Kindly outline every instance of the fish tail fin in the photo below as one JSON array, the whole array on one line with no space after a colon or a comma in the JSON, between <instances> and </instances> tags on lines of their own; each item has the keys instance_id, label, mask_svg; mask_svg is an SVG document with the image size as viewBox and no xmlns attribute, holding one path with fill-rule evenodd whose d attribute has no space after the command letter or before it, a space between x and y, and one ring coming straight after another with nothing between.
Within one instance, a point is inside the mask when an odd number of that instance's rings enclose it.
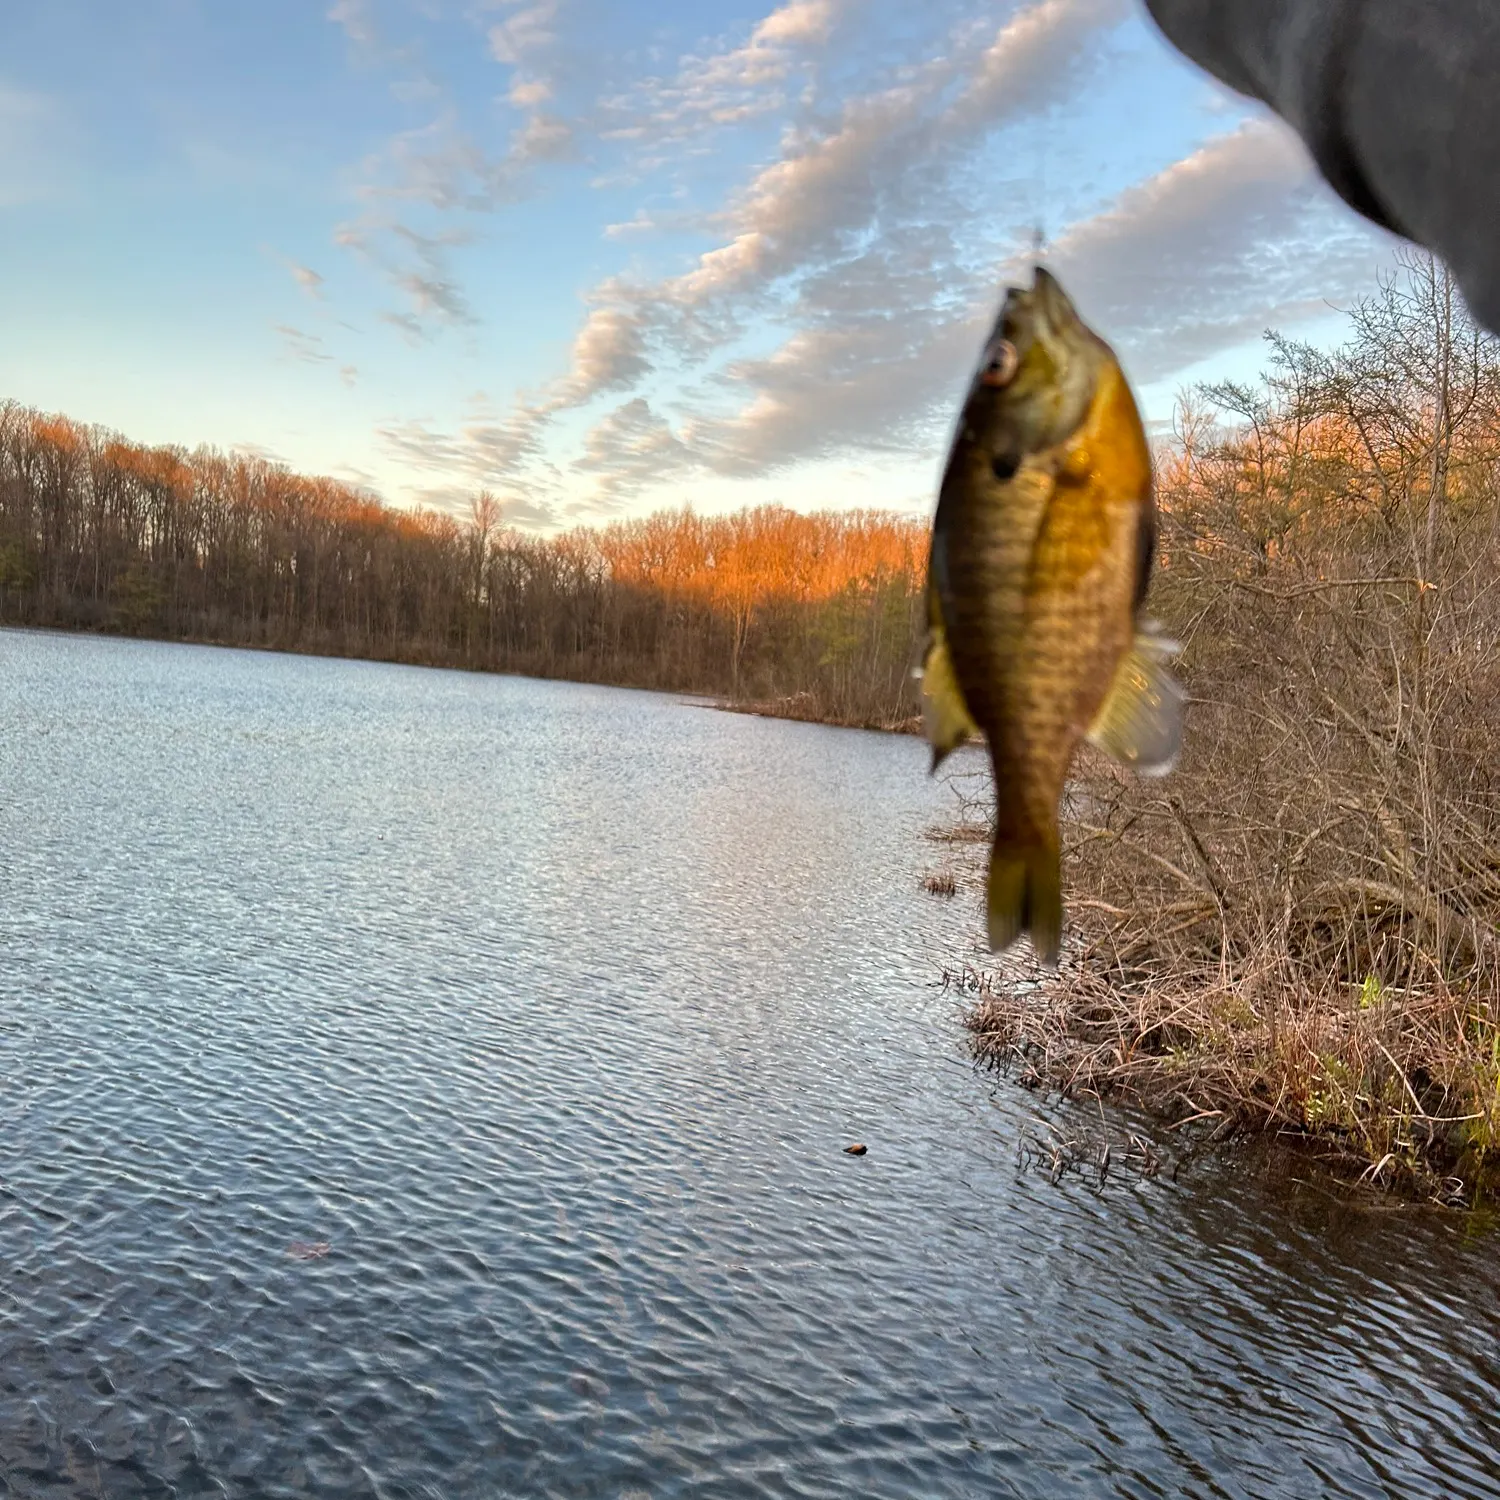
<instances>
[{"instance_id":1,"label":"fish tail fin","mask_svg":"<svg viewBox=\"0 0 1500 1500\"><path fill-rule=\"evenodd\" d=\"M1146 775L1164 775L1174 767L1181 748L1184 690L1167 668L1167 661L1179 648L1148 625L1138 632L1130 649L1122 660L1103 703L1087 733L1087 739L1115 759Z\"/></svg>"},{"instance_id":2,"label":"fish tail fin","mask_svg":"<svg viewBox=\"0 0 1500 1500\"><path fill-rule=\"evenodd\" d=\"M961 691L941 624L934 624L921 673L921 694L925 734L932 747L931 771L935 772L947 755L978 732Z\"/></svg>"},{"instance_id":3,"label":"fish tail fin","mask_svg":"<svg viewBox=\"0 0 1500 1500\"><path fill-rule=\"evenodd\" d=\"M1023 845L997 837L992 850L988 880L987 903L988 938L992 951L1006 950L1023 932L1029 933L1040 961L1049 968L1057 967L1062 935L1062 916L1060 850L1055 836L1049 841Z\"/></svg>"}]
</instances>

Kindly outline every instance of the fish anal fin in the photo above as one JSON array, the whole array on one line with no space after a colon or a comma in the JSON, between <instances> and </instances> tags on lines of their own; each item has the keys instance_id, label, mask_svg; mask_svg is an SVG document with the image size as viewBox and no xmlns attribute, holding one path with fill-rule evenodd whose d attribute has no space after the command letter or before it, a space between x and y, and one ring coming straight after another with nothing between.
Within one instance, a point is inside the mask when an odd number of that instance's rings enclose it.
<instances>
[{"instance_id":1,"label":"fish anal fin","mask_svg":"<svg viewBox=\"0 0 1500 1500\"><path fill-rule=\"evenodd\" d=\"M1120 664L1103 703L1086 734L1090 742L1120 762L1145 775L1164 775L1174 767L1181 748L1184 690L1167 668L1167 659L1177 650L1175 644L1145 629L1139 633Z\"/></svg>"},{"instance_id":2,"label":"fish anal fin","mask_svg":"<svg viewBox=\"0 0 1500 1500\"><path fill-rule=\"evenodd\" d=\"M997 840L991 854L987 892L987 929L990 948L997 953L1008 948L1024 933L1028 933L1040 962L1049 968L1056 968L1061 947L1062 919L1060 853L1056 842L1023 847Z\"/></svg>"},{"instance_id":3,"label":"fish anal fin","mask_svg":"<svg viewBox=\"0 0 1500 1500\"><path fill-rule=\"evenodd\" d=\"M934 625L922 672L922 703L925 732L933 751L932 770L936 771L944 758L979 731L971 716L958 682L943 630L940 625Z\"/></svg>"}]
</instances>

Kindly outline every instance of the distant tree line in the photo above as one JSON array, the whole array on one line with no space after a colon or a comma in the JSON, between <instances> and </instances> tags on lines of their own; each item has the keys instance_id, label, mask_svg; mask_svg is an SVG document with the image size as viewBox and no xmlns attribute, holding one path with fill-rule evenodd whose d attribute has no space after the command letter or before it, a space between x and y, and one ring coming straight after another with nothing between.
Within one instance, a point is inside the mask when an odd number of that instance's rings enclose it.
<instances>
[{"instance_id":1,"label":"distant tree line","mask_svg":"<svg viewBox=\"0 0 1500 1500\"><path fill-rule=\"evenodd\" d=\"M245 455L133 444L115 433L9 403L0 404L0 623L80 629L533 674L709 694L835 722L890 726L915 712L910 674L919 633L925 526L873 510L805 515L770 506L712 518L684 510L541 538L507 526L493 496L478 494L467 517L391 507L349 486Z\"/></svg>"}]
</instances>

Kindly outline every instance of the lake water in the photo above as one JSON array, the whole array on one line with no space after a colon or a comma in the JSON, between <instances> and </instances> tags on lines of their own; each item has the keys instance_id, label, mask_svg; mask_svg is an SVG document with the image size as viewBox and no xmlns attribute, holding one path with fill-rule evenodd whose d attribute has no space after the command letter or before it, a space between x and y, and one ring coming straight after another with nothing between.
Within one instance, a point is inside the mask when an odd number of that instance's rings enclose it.
<instances>
[{"instance_id":1,"label":"lake water","mask_svg":"<svg viewBox=\"0 0 1500 1500\"><path fill-rule=\"evenodd\" d=\"M665 696L390 666L0 631L0 1493L9 1496L1287 1496L1500 1495L1500 1244L1458 1218L1356 1211L1230 1156L1167 1180L1114 1175L1102 1193L1016 1165L1034 1096L971 1070L939 968L970 956L978 902L924 896L919 877L942 858L921 834L949 809L918 741L715 713Z\"/></svg>"}]
</instances>

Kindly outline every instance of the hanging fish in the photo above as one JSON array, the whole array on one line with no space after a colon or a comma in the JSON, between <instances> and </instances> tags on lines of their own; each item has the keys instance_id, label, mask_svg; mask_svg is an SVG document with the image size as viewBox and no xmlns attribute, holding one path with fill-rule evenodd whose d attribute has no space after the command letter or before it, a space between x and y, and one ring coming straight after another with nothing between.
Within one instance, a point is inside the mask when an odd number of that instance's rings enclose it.
<instances>
[{"instance_id":1,"label":"hanging fish","mask_svg":"<svg viewBox=\"0 0 1500 1500\"><path fill-rule=\"evenodd\" d=\"M964 404L944 474L933 527L928 580L929 633L922 674L924 717L935 769L967 738L983 733L989 744L996 796L995 831L988 878L987 921L990 948L1001 951L1026 931L1043 962L1056 965L1063 933L1058 808L1070 762L1081 737L1143 773L1169 771L1180 747L1183 694L1164 664L1175 647L1138 621L1154 563L1156 532L1151 456L1136 403L1112 350L1083 323L1056 279L1038 267L1031 289L1010 289Z\"/></svg>"}]
</instances>

